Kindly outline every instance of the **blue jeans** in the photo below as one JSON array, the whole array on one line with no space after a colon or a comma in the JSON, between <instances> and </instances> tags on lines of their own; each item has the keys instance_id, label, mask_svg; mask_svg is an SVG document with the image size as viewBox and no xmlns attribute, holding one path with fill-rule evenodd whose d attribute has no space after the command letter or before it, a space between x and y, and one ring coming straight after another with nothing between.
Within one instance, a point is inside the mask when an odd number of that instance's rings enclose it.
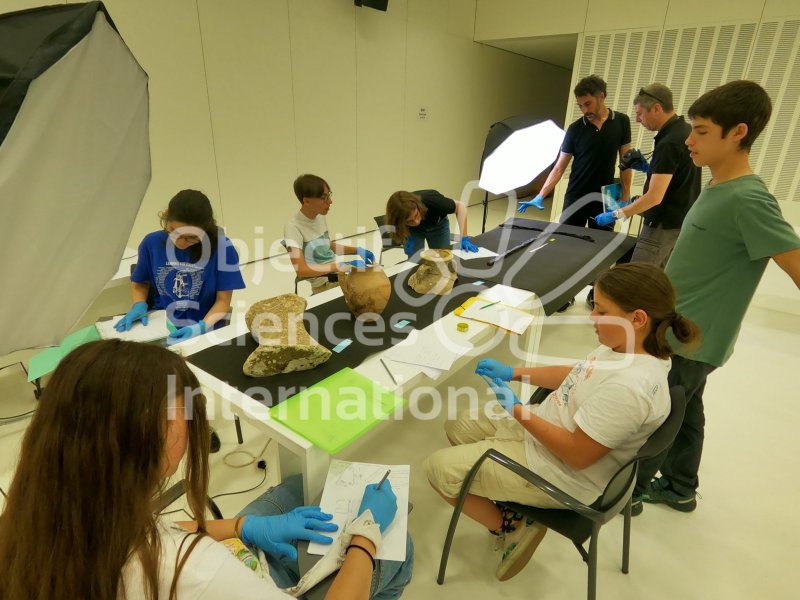
<instances>
[{"instance_id":1,"label":"blue jeans","mask_svg":"<svg viewBox=\"0 0 800 600\"><path fill-rule=\"evenodd\" d=\"M405 248L406 254L410 257L424 248L427 240L428 247L432 249L450 249L451 245L449 220L445 217L438 223L429 227L424 227L420 226L409 229L409 239Z\"/></svg>"},{"instance_id":2,"label":"blue jeans","mask_svg":"<svg viewBox=\"0 0 800 600\"><path fill-rule=\"evenodd\" d=\"M410 535L407 539L406 560L402 562L378 560L373 573L370 596L374 600L392 600L400 597L404 589L411 579L414 559L414 550ZM302 476L298 474L288 478L279 485L269 490L246 506L237 516L248 514L249 515L270 516L283 514L303 505ZM297 561L285 557L277 558L266 553L271 578L280 588L289 588L299 581L300 575Z\"/></svg>"}]
</instances>

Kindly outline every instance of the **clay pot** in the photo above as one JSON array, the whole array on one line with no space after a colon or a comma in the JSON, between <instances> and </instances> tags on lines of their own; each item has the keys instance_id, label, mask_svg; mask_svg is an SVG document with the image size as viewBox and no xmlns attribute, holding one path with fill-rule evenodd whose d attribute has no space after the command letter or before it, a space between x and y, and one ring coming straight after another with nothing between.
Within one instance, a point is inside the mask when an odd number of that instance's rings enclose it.
<instances>
[{"instance_id":1,"label":"clay pot","mask_svg":"<svg viewBox=\"0 0 800 600\"><path fill-rule=\"evenodd\" d=\"M365 269L354 269L347 272L338 274L338 279L347 306L356 318L363 322L374 322L385 308L391 295L391 284L387 276L380 266L374 265Z\"/></svg>"},{"instance_id":2,"label":"clay pot","mask_svg":"<svg viewBox=\"0 0 800 600\"><path fill-rule=\"evenodd\" d=\"M426 249L421 254L421 263L417 270L410 276L408 282L410 287L419 294L433 293L439 295L446 295L450 293L457 277L456 270L456 264L451 250L443 249Z\"/></svg>"},{"instance_id":3,"label":"clay pot","mask_svg":"<svg viewBox=\"0 0 800 600\"><path fill-rule=\"evenodd\" d=\"M296 371L307 370L327 361L332 353L308 334L303 323L303 314L307 304L305 299L294 294L285 294L257 302L249 308L245 316L245 321L252 335L259 344L258 348L252 352L243 365L243 374L254 377L261 377Z\"/></svg>"}]
</instances>

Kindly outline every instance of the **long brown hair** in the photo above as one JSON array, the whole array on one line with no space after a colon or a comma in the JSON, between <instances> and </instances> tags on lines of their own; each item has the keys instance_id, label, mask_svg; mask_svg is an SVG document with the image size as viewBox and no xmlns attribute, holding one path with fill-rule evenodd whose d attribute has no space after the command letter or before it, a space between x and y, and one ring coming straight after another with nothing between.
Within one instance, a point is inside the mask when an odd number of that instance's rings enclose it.
<instances>
[{"instance_id":1,"label":"long brown hair","mask_svg":"<svg viewBox=\"0 0 800 600\"><path fill-rule=\"evenodd\" d=\"M166 230L169 222L173 221L183 223L203 230L208 238L209 242L209 250L212 255L216 251L218 244L219 229L214 217L211 202L205 194L196 190L186 189L178 192L170 201L166 210L159 213L162 228ZM203 244L194 244L187 249L192 261L197 262L203 255Z\"/></svg>"},{"instance_id":2,"label":"long brown hair","mask_svg":"<svg viewBox=\"0 0 800 600\"><path fill-rule=\"evenodd\" d=\"M205 533L204 505L208 484L208 451L210 436L203 396L197 394L199 383L181 357L159 346L108 339L80 346L62 360L44 391L39 406L24 436L20 458L0 522L0 598L5 600L56 599L118 600L124 564L131 559L140 561L149 598L157 598L161 549L152 500L164 484L168 409L175 406L174 399L182 394L187 409L188 443L185 461L187 501L199 524L200 536Z\"/></svg>"},{"instance_id":3,"label":"long brown hair","mask_svg":"<svg viewBox=\"0 0 800 600\"><path fill-rule=\"evenodd\" d=\"M631 312L640 309L647 313L652 325L649 333L643 342L644 349L650 354L659 358L669 358L674 354L666 336L667 330L671 328L677 340L683 344L693 344L699 341L700 331L694 322L675 312L676 294L674 288L663 270L653 265L645 263L629 263L616 266L597 277L595 285L599 289L624 311Z\"/></svg>"},{"instance_id":4,"label":"long brown hair","mask_svg":"<svg viewBox=\"0 0 800 600\"><path fill-rule=\"evenodd\" d=\"M409 235L409 229L406 222L418 209L423 219L427 212L427 208L419 195L404 191L397 191L390 196L386 207L385 224L394 227L392 238L396 243L404 243Z\"/></svg>"}]
</instances>

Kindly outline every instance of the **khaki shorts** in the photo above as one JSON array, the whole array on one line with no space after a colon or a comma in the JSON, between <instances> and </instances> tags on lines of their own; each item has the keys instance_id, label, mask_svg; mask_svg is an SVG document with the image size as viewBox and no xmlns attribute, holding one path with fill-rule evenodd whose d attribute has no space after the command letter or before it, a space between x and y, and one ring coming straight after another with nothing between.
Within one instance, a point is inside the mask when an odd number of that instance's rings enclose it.
<instances>
[{"instance_id":1,"label":"khaki shorts","mask_svg":"<svg viewBox=\"0 0 800 600\"><path fill-rule=\"evenodd\" d=\"M319 286L312 288L312 295L313 295L335 288L339 287L339 282L334 282L329 281Z\"/></svg>"},{"instance_id":2,"label":"khaki shorts","mask_svg":"<svg viewBox=\"0 0 800 600\"><path fill-rule=\"evenodd\" d=\"M445 496L451 498L457 497L469 470L486 450L493 448L524 466L527 465L523 427L504 410L496 401L492 400L476 410L467 410L460 412L457 419L446 423L445 430L448 437L455 445L437 451L427 458L424 464L429 482ZM564 506L536 487L506 468L487 458L476 475L469 493L497 501L511 501L546 508L564 508Z\"/></svg>"}]
</instances>

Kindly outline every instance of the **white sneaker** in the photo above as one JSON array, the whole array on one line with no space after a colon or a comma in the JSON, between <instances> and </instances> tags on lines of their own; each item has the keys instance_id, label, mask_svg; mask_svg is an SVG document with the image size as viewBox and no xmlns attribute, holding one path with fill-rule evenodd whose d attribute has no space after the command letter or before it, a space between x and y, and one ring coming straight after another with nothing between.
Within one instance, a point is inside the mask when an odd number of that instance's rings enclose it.
<instances>
[{"instance_id":1,"label":"white sneaker","mask_svg":"<svg viewBox=\"0 0 800 600\"><path fill-rule=\"evenodd\" d=\"M514 532L505 535L505 548L496 572L497 580L505 581L513 577L521 571L530 560L534 552L547 532L547 528L538 523L534 522L517 528Z\"/></svg>"}]
</instances>

